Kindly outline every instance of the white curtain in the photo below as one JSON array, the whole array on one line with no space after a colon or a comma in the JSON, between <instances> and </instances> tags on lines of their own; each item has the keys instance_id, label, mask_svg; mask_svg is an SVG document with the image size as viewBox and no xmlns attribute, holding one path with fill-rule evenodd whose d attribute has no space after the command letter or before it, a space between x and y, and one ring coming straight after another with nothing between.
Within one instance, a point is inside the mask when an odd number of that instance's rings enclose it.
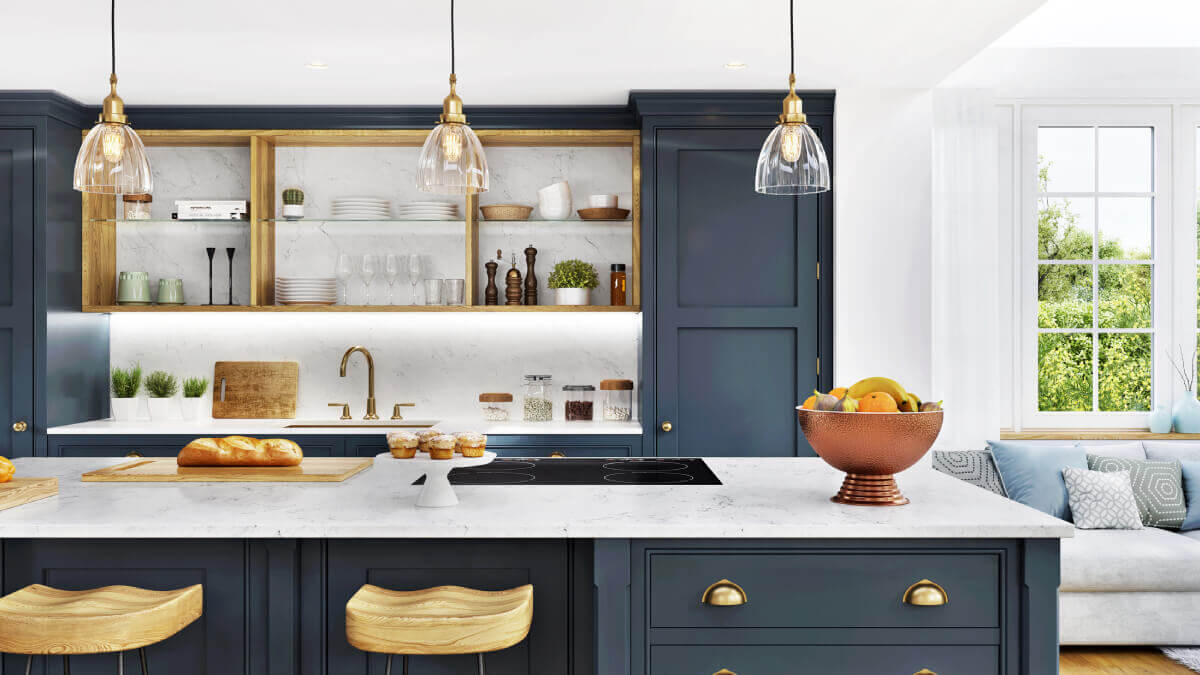
<instances>
[{"instance_id":1,"label":"white curtain","mask_svg":"<svg viewBox=\"0 0 1200 675\"><path fill-rule=\"evenodd\" d=\"M1002 421L998 331L1010 329L1000 326L997 301L999 288L998 231L998 141L993 98L989 91L947 88L933 91L931 272L932 340L932 394L945 401L944 425L936 446L947 449L983 449L985 440L995 438Z\"/></svg>"}]
</instances>

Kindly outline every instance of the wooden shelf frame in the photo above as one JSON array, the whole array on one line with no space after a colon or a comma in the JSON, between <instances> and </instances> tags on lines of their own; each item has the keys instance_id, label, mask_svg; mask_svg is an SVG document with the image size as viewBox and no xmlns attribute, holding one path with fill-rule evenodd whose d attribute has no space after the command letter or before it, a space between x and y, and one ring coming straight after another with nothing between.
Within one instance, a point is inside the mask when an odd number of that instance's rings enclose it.
<instances>
[{"instance_id":1,"label":"wooden shelf frame","mask_svg":"<svg viewBox=\"0 0 1200 675\"><path fill-rule=\"evenodd\" d=\"M204 305L124 307L116 305L116 258L117 200L115 196L82 193L82 311L97 313L124 312L451 312L476 311L501 312L639 312L641 301L641 202L640 131L619 129L475 129L484 147L630 147L632 152L632 266L629 280L630 304L626 306L561 307L549 305L527 306L481 306L476 282L480 271L478 195L465 195L465 289L467 306L278 306L274 304L276 183L275 157L277 147L421 147L430 129L264 130L174 130L138 129L139 136L149 147L248 147L250 151L250 304L246 306Z\"/></svg>"}]
</instances>

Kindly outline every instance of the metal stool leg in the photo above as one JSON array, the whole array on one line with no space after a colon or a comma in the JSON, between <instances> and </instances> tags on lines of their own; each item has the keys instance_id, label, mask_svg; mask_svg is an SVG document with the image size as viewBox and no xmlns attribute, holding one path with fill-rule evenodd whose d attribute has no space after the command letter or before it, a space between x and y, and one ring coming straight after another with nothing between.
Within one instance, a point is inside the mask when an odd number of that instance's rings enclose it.
<instances>
[{"instance_id":1,"label":"metal stool leg","mask_svg":"<svg viewBox=\"0 0 1200 675\"><path fill-rule=\"evenodd\" d=\"M64 658L64 675L70 675L70 664L69 655L64 655L63 660Z\"/></svg>"},{"instance_id":2,"label":"metal stool leg","mask_svg":"<svg viewBox=\"0 0 1200 675\"><path fill-rule=\"evenodd\" d=\"M31 654L27 656L27 661L25 669L25 675L31 675L31 670L33 655Z\"/></svg>"},{"instance_id":3,"label":"metal stool leg","mask_svg":"<svg viewBox=\"0 0 1200 675\"><path fill-rule=\"evenodd\" d=\"M484 662L484 655L481 651L478 655L478 675L485 675Z\"/></svg>"},{"instance_id":4,"label":"metal stool leg","mask_svg":"<svg viewBox=\"0 0 1200 675\"><path fill-rule=\"evenodd\" d=\"M118 675L124 675L124 652L118 652Z\"/></svg>"},{"instance_id":5,"label":"metal stool leg","mask_svg":"<svg viewBox=\"0 0 1200 675\"><path fill-rule=\"evenodd\" d=\"M406 654L402 656L402 675L409 675L409 656Z\"/></svg>"},{"instance_id":6,"label":"metal stool leg","mask_svg":"<svg viewBox=\"0 0 1200 675\"><path fill-rule=\"evenodd\" d=\"M393 655L389 654L386 656L385 675L391 675L392 657Z\"/></svg>"},{"instance_id":7,"label":"metal stool leg","mask_svg":"<svg viewBox=\"0 0 1200 675\"><path fill-rule=\"evenodd\" d=\"M141 668L141 675L148 675L148 663L144 647L139 649L139 653ZM69 675L69 673L64 674Z\"/></svg>"}]
</instances>

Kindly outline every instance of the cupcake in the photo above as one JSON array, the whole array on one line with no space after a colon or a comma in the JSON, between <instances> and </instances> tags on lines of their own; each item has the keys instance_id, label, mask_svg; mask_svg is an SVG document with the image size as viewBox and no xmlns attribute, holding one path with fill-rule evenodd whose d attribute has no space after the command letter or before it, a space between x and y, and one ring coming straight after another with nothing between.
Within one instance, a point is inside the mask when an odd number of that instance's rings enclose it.
<instances>
[{"instance_id":1,"label":"cupcake","mask_svg":"<svg viewBox=\"0 0 1200 675\"><path fill-rule=\"evenodd\" d=\"M429 443L429 452L432 459L440 460L453 458L456 442L455 436L446 434L434 436Z\"/></svg>"},{"instance_id":2,"label":"cupcake","mask_svg":"<svg viewBox=\"0 0 1200 675\"><path fill-rule=\"evenodd\" d=\"M419 450L422 452L430 452L430 442L437 436L442 435L443 432L432 429L426 429L417 434L419 442Z\"/></svg>"},{"instance_id":3,"label":"cupcake","mask_svg":"<svg viewBox=\"0 0 1200 675\"><path fill-rule=\"evenodd\" d=\"M392 432L387 434L387 440L389 449L394 458L410 458L414 457L417 451L419 443L419 439L416 434L409 432Z\"/></svg>"},{"instance_id":4,"label":"cupcake","mask_svg":"<svg viewBox=\"0 0 1200 675\"><path fill-rule=\"evenodd\" d=\"M465 457L474 458L483 457L486 446L486 437L484 434L472 432L461 432L455 435L457 440L459 452Z\"/></svg>"}]
</instances>

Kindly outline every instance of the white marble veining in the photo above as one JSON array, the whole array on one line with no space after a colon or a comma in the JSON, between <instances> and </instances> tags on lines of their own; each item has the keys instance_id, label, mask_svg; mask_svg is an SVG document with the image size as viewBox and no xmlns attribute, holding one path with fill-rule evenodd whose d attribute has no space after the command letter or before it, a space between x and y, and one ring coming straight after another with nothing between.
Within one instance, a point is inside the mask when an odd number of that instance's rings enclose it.
<instances>
[{"instance_id":1,"label":"white marble veining","mask_svg":"<svg viewBox=\"0 0 1200 675\"><path fill-rule=\"evenodd\" d=\"M48 428L46 433L54 435L190 435L206 437L218 437L232 435L245 435L262 438L278 436L323 435L381 435L400 428L351 426L360 421L356 418L343 426L337 421L335 408L333 412L319 419L269 420L217 420L133 421L97 420ZM505 422L484 422L478 414L461 415L439 420L432 428L447 431L474 431L490 435L641 435L643 431L640 422L607 422L603 421L573 422L558 420L547 422L525 422L518 419ZM336 427L311 427L287 428L290 424L315 422L340 424ZM386 417L389 412L381 409L381 417Z\"/></svg>"},{"instance_id":2,"label":"white marble veining","mask_svg":"<svg viewBox=\"0 0 1200 675\"><path fill-rule=\"evenodd\" d=\"M402 460L378 460L374 467L340 483L82 483L81 473L128 460L124 459L17 458L17 475L58 477L59 495L0 512L0 537L182 538L186 537L273 538L1017 538L1061 538L1073 536L1072 525L922 466L911 469L896 477L912 504L890 508L845 506L829 502L842 476L817 458L707 459L723 486L455 486L460 503L453 508L419 509L413 504L420 488L411 484L419 472Z\"/></svg>"}]
</instances>

